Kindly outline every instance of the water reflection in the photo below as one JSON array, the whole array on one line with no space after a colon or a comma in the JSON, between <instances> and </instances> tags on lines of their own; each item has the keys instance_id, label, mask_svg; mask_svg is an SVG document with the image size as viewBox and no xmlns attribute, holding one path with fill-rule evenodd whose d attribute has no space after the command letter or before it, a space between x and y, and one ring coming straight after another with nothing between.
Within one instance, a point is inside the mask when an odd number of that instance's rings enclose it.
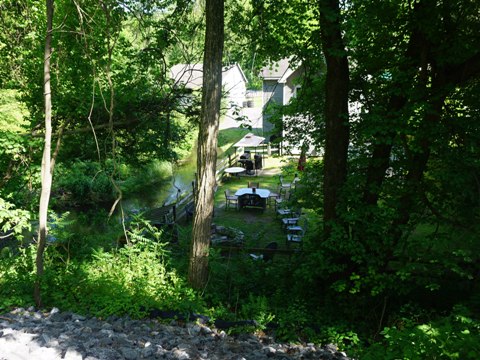
<instances>
[{"instance_id":1,"label":"water reflection","mask_svg":"<svg viewBox=\"0 0 480 360\"><path fill-rule=\"evenodd\" d=\"M141 191L131 194L122 202L123 209L128 212L142 210L148 208L154 208L173 203L187 194L192 191L192 181L194 180L196 169L196 148L194 148L188 157L178 164L172 164L172 176L166 180L149 186L144 187Z\"/></svg>"}]
</instances>

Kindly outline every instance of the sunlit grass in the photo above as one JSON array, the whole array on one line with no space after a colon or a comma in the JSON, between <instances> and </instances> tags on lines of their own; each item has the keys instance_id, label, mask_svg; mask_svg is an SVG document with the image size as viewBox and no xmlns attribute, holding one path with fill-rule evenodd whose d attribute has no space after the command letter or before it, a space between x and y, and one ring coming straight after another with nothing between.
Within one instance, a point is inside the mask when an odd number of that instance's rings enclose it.
<instances>
[{"instance_id":1,"label":"sunlit grass","mask_svg":"<svg viewBox=\"0 0 480 360\"><path fill-rule=\"evenodd\" d=\"M28 112L24 105L17 99L18 93L16 90L0 90L0 130L7 131L18 132L22 132L28 123L26 119Z\"/></svg>"}]
</instances>

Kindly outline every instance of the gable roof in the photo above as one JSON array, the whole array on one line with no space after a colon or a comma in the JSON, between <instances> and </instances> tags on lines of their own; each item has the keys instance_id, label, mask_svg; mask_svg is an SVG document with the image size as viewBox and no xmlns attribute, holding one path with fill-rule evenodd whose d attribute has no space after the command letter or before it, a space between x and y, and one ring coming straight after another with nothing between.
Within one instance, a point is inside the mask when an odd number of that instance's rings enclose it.
<instances>
[{"instance_id":1,"label":"gable roof","mask_svg":"<svg viewBox=\"0 0 480 360\"><path fill-rule=\"evenodd\" d=\"M170 78L172 78L176 84L182 83L187 88L194 90L200 89L203 84L203 64L176 64L171 68L170 73ZM247 79L241 68L236 62L235 64L222 67L222 83L224 84L230 75L237 71L239 72L242 79L246 84Z\"/></svg>"},{"instance_id":2,"label":"gable roof","mask_svg":"<svg viewBox=\"0 0 480 360\"><path fill-rule=\"evenodd\" d=\"M248 81L242 69L238 63L235 63L235 64L224 66L222 69L222 74L224 78L228 77L236 71L238 71L242 79L246 84Z\"/></svg>"},{"instance_id":3,"label":"gable roof","mask_svg":"<svg viewBox=\"0 0 480 360\"><path fill-rule=\"evenodd\" d=\"M266 80L277 80L282 78L282 77L288 69L289 67L289 60L287 59L283 59L279 61L274 63L269 66L263 67L261 70L260 77Z\"/></svg>"},{"instance_id":4,"label":"gable roof","mask_svg":"<svg viewBox=\"0 0 480 360\"><path fill-rule=\"evenodd\" d=\"M175 84L184 83L186 88L194 89L201 89L203 82L203 64L176 64L171 68L170 73L170 77L174 80Z\"/></svg>"},{"instance_id":5,"label":"gable roof","mask_svg":"<svg viewBox=\"0 0 480 360\"><path fill-rule=\"evenodd\" d=\"M260 77L265 80L275 80L280 83L285 83L288 79L295 71L301 64L301 63L294 67L290 67L290 62L293 58L284 58L279 61L274 63L269 66L263 67L260 73Z\"/></svg>"}]
</instances>

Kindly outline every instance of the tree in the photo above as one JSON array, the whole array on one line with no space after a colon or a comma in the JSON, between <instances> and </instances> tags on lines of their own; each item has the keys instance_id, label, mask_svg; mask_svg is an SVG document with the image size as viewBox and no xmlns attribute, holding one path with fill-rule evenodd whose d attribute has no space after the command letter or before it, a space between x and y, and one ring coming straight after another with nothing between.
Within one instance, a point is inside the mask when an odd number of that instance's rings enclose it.
<instances>
[{"instance_id":1,"label":"tree","mask_svg":"<svg viewBox=\"0 0 480 360\"><path fill-rule=\"evenodd\" d=\"M52 40L54 5L53 0L46 0L47 27L46 32L44 56L44 90L45 112L45 139L41 170L41 180L42 186L39 210L39 220L38 239L36 259L36 271L37 277L35 282L34 297L37 307L42 306L41 295L41 283L44 270L43 259L43 255L46 243L47 230L47 220L52 181L53 169L51 162L52 115L51 83L50 80L50 69L52 50Z\"/></svg>"},{"instance_id":2,"label":"tree","mask_svg":"<svg viewBox=\"0 0 480 360\"><path fill-rule=\"evenodd\" d=\"M334 223L338 221L337 209L339 202L340 191L346 180L347 174L347 160L349 140L349 120L348 109L349 75L348 61L341 30L340 8L338 0L319 0L320 14L321 38L327 68L325 94L325 130L326 136L324 162L324 213L323 217L325 236L329 237Z\"/></svg>"},{"instance_id":3,"label":"tree","mask_svg":"<svg viewBox=\"0 0 480 360\"><path fill-rule=\"evenodd\" d=\"M214 204L214 190L216 183L217 138L219 125L222 88L222 65L224 30L224 0L206 0L206 30L203 69L203 83L200 125L198 137L195 215L194 216L188 278L193 288L200 289L206 285L208 278L208 255Z\"/></svg>"}]
</instances>

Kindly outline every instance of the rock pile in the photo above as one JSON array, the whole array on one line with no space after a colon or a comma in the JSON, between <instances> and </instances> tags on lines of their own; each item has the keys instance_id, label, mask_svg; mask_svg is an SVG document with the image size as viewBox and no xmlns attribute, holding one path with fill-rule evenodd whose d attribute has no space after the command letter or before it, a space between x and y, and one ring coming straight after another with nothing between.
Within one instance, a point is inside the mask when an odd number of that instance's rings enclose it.
<instances>
[{"instance_id":1,"label":"rock pile","mask_svg":"<svg viewBox=\"0 0 480 360\"><path fill-rule=\"evenodd\" d=\"M311 344L296 345L275 343L271 337L244 334L233 337L224 332L194 323L179 324L173 321L170 325L163 324L155 320L134 320L127 318L111 317L107 319L88 318L69 312L62 312L55 308L48 312L37 311L33 308L25 309L20 308L0 316L0 360L28 359L45 360L63 359L76 360L160 359L195 360L208 359L217 360L306 359L339 360L349 360L345 353L339 352L334 345L328 345L322 348Z\"/></svg>"}]
</instances>

